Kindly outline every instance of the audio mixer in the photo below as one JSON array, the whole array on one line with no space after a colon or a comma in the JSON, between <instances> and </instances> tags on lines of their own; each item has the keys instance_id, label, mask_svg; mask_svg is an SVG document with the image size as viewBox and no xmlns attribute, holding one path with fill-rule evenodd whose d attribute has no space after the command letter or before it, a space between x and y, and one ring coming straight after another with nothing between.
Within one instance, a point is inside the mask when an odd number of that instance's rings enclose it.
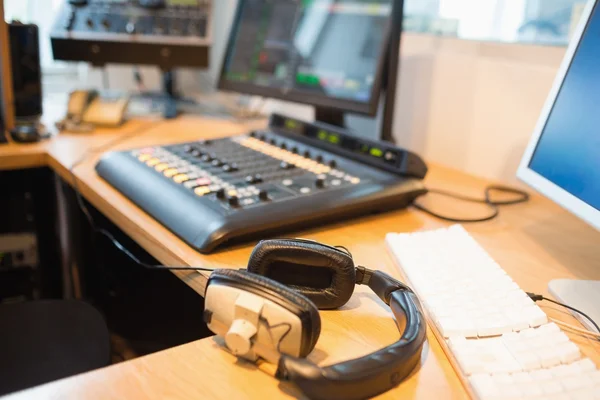
<instances>
[{"instance_id":1,"label":"audio mixer","mask_svg":"<svg viewBox=\"0 0 600 400\"><path fill-rule=\"evenodd\" d=\"M405 207L425 191L421 181L427 173L427 166L417 155L389 144L359 138L345 130L317 123L310 124L280 115L273 115L267 130L213 140L207 140L171 145L150 147L106 154L95 168L99 175L169 229L199 251L207 253L222 245L301 227L311 226L343 218Z\"/></svg>"}]
</instances>

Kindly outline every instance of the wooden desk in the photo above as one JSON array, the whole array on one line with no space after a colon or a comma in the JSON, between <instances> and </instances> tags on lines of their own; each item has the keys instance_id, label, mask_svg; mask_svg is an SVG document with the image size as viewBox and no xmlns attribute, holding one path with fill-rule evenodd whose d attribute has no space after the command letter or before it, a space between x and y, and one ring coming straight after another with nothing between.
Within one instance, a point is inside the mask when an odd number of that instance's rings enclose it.
<instances>
[{"instance_id":1,"label":"wooden desk","mask_svg":"<svg viewBox=\"0 0 600 400\"><path fill-rule=\"evenodd\" d=\"M166 398L220 398L224 399L283 398L298 395L293 386L279 382L253 365L238 361L218 346L213 337L89 373L48 384L13 395L10 399L35 398L79 399ZM85 153L90 153L88 159L75 169L74 174L85 197L96 207L155 257L166 265L189 265L216 268L239 268L245 266L253 244L205 255L197 253L99 178L93 170L98 155L93 148L111 142L126 132L132 137L114 146L120 149L233 134L245 131L246 127L222 121L181 118L171 122L161 122L154 127L148 122L128 123L120 133L105 131L88 136L65 134L38 146L41 159L65 179L71 181L69 166ZM466 227L481 245L500 263L523 289L546 294L548 281L557 278L600 279L600 234L551 202L534 194L531 203L504 208L497 220ZM399 336L390 312L367 288L359 287L352 299L342 310L321 312L323 325L320 339L310 358L323 365L363 355L393 342ZM358 263L399 275L386 251L383 238L388 231L404 232L441 227L445 224L412 209L347 221L294 233L294 235L346 246ZM433 334L429 333L420 369L396 389L379 397L394 399L404 397L435 398L464 398L467 394ZM430 187L444 188L479 196L486 181L433 165L427 183ZM200 294L204 292L208 274L178 270L175 274ZM584 352L600 366L600 347L587 340L572 336ZM545 308L550 315L574 323L574 318L552 308ZM4 156L11 160L11 151L26 152L15 146L0 150L0 167ZM459 210L459 205L433 197L437 205ZM31 154L38 154L32 147Z\"/></svg>"}]
</instances>

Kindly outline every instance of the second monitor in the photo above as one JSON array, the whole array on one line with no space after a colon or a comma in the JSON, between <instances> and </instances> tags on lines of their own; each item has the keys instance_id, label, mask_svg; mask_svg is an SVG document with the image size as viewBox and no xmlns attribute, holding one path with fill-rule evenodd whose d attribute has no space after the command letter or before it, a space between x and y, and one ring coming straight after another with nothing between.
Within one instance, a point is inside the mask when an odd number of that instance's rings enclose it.
<instances>
[{"instance_id":1,"label":"second monitor","mask_svg":"<svg viewBox=\"0 0 600 400\"><path fill-rule=\"evenodd\" d=\"M395 0L334 1L316 0L307 1L285 0L275 2L268 0L241 0L238 7L224 61L219 84L220 89L308 104L316 106L316 120L339 126L343 125L343 111L373 116L377 113L383 87L389 88L387 103L393 106L402 11L402 2Z\"/></svg>"}]
</instances>

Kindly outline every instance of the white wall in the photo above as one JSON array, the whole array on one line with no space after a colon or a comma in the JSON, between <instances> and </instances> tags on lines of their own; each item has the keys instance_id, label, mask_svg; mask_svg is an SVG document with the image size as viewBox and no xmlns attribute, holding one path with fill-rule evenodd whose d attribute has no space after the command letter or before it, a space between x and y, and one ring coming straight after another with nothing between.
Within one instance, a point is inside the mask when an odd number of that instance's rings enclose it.
<instances>
[{"instance_id":1,"label":"white wall","mask_svg":"<svg viewBox=\"0 0 600 400\"><path fill-rule=\"evenodd\" d=\"M395 134L398 144L417 152L429 161L446 165L485 177L514 181L517 167L554 79L557 70L564 54L563 48L522 45L508 45L406 34L403 41L399 93L395 116Z\"/></svg>"}]
</instances>

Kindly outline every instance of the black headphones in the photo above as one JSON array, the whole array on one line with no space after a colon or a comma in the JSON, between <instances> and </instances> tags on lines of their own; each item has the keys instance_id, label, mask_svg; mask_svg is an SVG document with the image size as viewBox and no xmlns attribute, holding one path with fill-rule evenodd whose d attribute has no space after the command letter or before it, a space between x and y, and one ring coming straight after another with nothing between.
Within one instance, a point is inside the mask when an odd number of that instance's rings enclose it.
<instances>
[{"instance_id":1,"label":"black headphones","mask_svg":"<svg viewBox=\"0 0 600 400\"><path fill-rule=\"evenodd\" d=\"M426 324L419 301L410 288L383 272L355 266L351 254L344 248L334 247L303 239L279 239L262 241L256 246L250 258L247 270L216 270L209 277L205 295L205 320L212 331L226 337L226 344L234 354L253 360L260 356L278 364L276 378L292 382L310 399L363 399L377 395L393 388L403 381L420 362L422 349L426 338ZM368 285L378 297L390 306L402 335L396 343L366 356L321 368L305 358L313 349L319 337L321 325L318 309L333 309L343 306L351 298L356 284Z\"/></svg>"}]
</instances>

